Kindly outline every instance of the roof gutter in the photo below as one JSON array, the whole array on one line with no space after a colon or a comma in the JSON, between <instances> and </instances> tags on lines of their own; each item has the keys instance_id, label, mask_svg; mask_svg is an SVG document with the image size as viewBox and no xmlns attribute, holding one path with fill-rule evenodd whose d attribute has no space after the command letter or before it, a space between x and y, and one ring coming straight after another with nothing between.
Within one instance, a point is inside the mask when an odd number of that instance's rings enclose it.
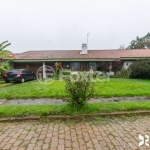
<instances>
[{"instance_id":1,"label":"roof gutter","mask_svg":"<svg viewBox=\"0 0 150 150\"><path fill-rule=\"evenodd\" d=\"M150 57L122 57L119 59L124 60L132 60L145 59L150 59Z\"/></svg>"},{"instance_id":2,"label":"roof gutter","mask_svg":"<svg viewBox=\"0 0 150 150\"><path fill-rule=\"evenodd\" d=\"M11 62L49 62L64 61L68 61L72 62L77 61L116 61L121 60L116 58L112 59L108 59L102 58L104 59L36 59L32 60L28 59L15 59Z\"/></svg>"}]
</instances>

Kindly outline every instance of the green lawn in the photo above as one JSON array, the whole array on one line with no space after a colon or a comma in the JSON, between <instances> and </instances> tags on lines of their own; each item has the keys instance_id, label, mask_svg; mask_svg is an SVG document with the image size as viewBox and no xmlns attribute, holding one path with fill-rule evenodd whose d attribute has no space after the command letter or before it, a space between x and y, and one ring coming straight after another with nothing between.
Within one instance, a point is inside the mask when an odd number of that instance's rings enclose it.
<instances>
[{"instance_id":1,"label":"green lawn","mask_svg":"<svg viewBox=\"0 0 150 150\"><path fill-rule=\"evenodd\" d=\"M116 103L112 102L108 103L99 103L87 104L82 107L70 107L70 106L66 104L60 105L38 105L20 106L0 106L0 118L5 117L16 117L33 116L38 116L57 115L67 115L84 114L88 114L107 113L124 111L128 111L145 110L150 110L150 102L115 102Z\"/></svg>"},{"instance_id":2,"label":"green lawn","mask_svg":"<svg viewBox=\"0 0 150 150\"><path fill-rule=\"evenodd\" d=\"M0 88L5 87L11 85L15 84L13 83L5 83L5 81L1 80L0 81Z\"/></svg>"},{"instance_id":3,"label":"green lawn","mask_svg":"<svg viewBox=\"0 0 150 150\"><path fill-rule=\"evenodd\" d=\"M52 98L63 98L68 97L68 95L65 91L65 82L63 81L55 80L54 82L48 85L45 85L41 84L37 81L25 82L27 83L19 84L19 83L15 85L3 88L0 88L0 98L3 99L10 99L29 98L47 98L45 97ZM96 82L95 84L94 97L110 97L117 96L115 97L124 96L150 96L150 80L130 79L110 79L110 82Z\"/></svg>"}]
</instances>

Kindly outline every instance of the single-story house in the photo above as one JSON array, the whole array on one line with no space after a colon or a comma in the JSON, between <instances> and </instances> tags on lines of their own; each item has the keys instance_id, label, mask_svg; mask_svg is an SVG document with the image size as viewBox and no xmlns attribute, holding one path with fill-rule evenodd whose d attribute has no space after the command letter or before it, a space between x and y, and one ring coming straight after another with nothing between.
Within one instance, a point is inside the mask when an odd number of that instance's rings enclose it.
<instances>
[{"instance_id":1,"label":"single-story house","mask_svg":"<svg viewBox=\"0 0 150 150\"><path fill-rule=\"evenodd\" d=\"M136 60L150 58L150 50L148 49L144 49L124 50L88 50L86 44L82 44L82 46L81 50L40 50L28 51L21 53L14 54L14 59L12 63L14 68L17 69L19 68L28 69L36 73L38 69L42 66L44 67L46 65L50 66L54 68L54 64L57 62L61 62L64 69L69 69L72 71L88 71L93 68L93 71L100 71L101 69L101 62L110 62L110 71L111 69L111 64L116 61L121 61L124 68L128 68L131 63Z\"/></svg>"}]
</instances>

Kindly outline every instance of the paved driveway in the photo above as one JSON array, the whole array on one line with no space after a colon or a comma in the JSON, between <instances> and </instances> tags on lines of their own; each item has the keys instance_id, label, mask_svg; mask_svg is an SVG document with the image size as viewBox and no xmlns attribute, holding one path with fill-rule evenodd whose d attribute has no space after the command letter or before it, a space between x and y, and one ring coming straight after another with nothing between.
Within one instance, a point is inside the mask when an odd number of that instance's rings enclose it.
<instances>
[{"instance_id":1,"label":"paved driveway","mask_svg":"<svg viewBox=\"0 0 150 150\"><path fill-rule=\"evenodd\" d=\"M139 134L146 135L150 136L150 116L137 116L139 117L115 118L110 119L104 118L99 118L87 120L82 119L82 121L45 121L34 121L11 123L0 123L0 149L15 150L72 150L70 149L79 150L100 150L102 149L107 150L111 150L115 149L119 150L126 149L132 150L133 149L137 150L138 149L148 149L149 147L144 145L140 147L138 146L139 142ZM148 141L147 144L150 144Z\"/></svg>"}]
</instances>

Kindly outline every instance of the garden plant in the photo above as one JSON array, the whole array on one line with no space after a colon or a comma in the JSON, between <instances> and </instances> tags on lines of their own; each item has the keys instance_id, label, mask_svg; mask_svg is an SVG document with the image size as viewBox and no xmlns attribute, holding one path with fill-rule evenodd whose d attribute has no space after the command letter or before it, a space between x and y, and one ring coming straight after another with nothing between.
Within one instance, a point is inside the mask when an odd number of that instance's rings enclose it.
<instances>
[{"instance_id":1,"label":"garden plant","mask_svg":"<svg viewBox=\"0 0 150 150\"><path fill-rule=\"evenodd\" d=\"M91 74L88 72L80 72L76 75L70 75L65 78L66 86L66 90L70 97L70 98L66 100L72 105L75 106L80 105L84 105L87 100L91 97L93 96L94 90L94 84L91 80Z\"/></svg>"}]
</instances>

